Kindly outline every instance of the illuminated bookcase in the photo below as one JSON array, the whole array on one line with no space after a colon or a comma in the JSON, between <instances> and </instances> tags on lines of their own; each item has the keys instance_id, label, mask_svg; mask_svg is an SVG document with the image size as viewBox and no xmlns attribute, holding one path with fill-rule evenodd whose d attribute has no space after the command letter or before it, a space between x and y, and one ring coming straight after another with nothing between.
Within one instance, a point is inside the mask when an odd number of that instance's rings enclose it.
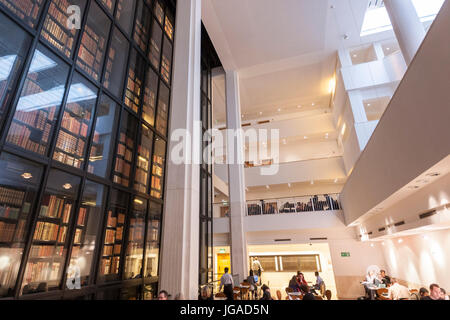
<instances>
[{"instance_id":1,"label":"illuminated bookcase","mask_svg":"<svg viewBox=\"0 0 450 320\"><path fill-rule=\"evenodd\" d=\"M136 297L144 297L144 288L153 288L146 291L145 298L152 298L158 286L159 274L158 270L167 149L167 127L169 119L175 24L175 0L0 0L0 17L10 34L0 33L0 43L6 44L5 51L0 48L0 55L15 55L9 76L0 81L0 254L14 257L14 264L0 278L0 299L67 299L119 297L132 298L127 292L137 292ZM81 8L80 28L69 28L67 22L72 13L67 10L71 4ZM81 289L71 290L73 272L79 266L81 275ZM150 216L149 209L156 206L161 211L158 217ZM95 190L101 190L101 196L96 196Z\"/></svg>"}]
</instances>

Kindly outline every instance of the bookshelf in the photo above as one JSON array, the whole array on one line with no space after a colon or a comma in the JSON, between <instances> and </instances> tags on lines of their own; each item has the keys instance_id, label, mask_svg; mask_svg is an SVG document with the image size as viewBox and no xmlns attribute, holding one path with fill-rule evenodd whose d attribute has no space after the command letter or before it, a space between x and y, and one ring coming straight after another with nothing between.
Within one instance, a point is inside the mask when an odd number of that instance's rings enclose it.
<instances>
[{"instance_id":1,"label":"bookshelf","mask_svg":"<svg viewBox=\"0 0 450 320\"><path fill-rule=\"evenodd\" d=\"M32 285L39 286L40 283L46 283L50 287L58 287L61 279L61 274L63 270L65 257L67 249L67 238L70 219L73 211L74 201L61 195L46 194L43 199L39 210L39 214L33 235L32 244L24 277L28 285Z\"/></svg>"},{"instance_id":2,"label":"bookshelf","mask_svg":"<svg viewBox=\"0 0 450 320\"><path fill-rule=\"evenodd\" d=\"M147 193L149 180L149 176L151 155L153 139L153 133L147 126L143 125L141 127L141 141L138 147L138 153L136 169L135 178L134 189L141 193Z\"/></svg>"},{"instance_id":3,"label":"bookshelf","mask_svg":"<svg viewBox=\"0 0 450 320\"><path fill-rule=\"evenodd\" d=\"M165 18L165 22L164 27L166 35L168 36L170 40L173 40L174 27L173 26L173 20L174 20L171 14L167 10Z\"/></svg>"},{"instance_id":4,"label":"bookshelf","mask_svg":"<svg viewBox=\"0 0 450 320\"><path fill-rule=\"evenodd\" d=\"M158 20L153 20L152 27L151 35L149 43L149 49L148 58L156 70L159 70L160 62L161 51L162 41L162 37L163 33L161 28L157 21Z\"/></svg>"},{"instance_id":5,"label":"bookshelf","mask_svg":"<svg viewBox=\"0 0 450 320\"><path fill-rule=\"evenodd\" d=\"M156 138L155 143L155 151L153 157L152 175L150 195L156 198L161 199L162 195L164 179L164 175L165 157L164 159L166 144L161 138Z\"/></svg>"},{"instance_id":6,"label":"bookshelf","mask_svg":"<svg viewBox=\"0 0 450 320\"><path fill-rule=\"evenodd\" d=\"M156 73L150 68L149 68L147 72L146 83L144 91L143 106L142 119L152 126L154 126L155 119L156 97L158 86L158 77Z\"/></svg>"},{"instance_id":7,"label":"bookshelf","mask_svg":"<svg viewBox=\"0 0 450 320\"><path fill-rule=\"evenodd\" d=\"M142 277L142 271L145 227L145 219L147 208L147 201L143 198L135 197L133 201L133 206L131 214L129 218L129 223L128 234L126 243L125 262L125 266L124 275L125 279L133 279Z\"/></svg>"},{"instance_id":8,"label":"bookshelf","mask_svg":"<svg viewBox=\"0 0 450 320\"><path fill-rule=\"evenodd\" d=\"M170 85L171 75L172 52L172 45L166 36L165 38L164 36L164 42L163 53L161 63L161 75L165 82Z\"/></svg>"},{"instance_id":9,"label":"bookshelf","mask_svg":"<svg viewBox=\"0 0 450 320\"><path fill-rule=\"evenodd\" d=\"M48 43L66 56L71 57L73 51L78 30L75 28L71 29L67 28L67 22L71 14L67 14L69 6L73 4L66 0L52 0L46 16L41 34L42 38Z\"/></svg>"},{"instance_id":10,"label":"bookshelf","mask_svg":"<svg viewBox=\"0 0 450 320\"><path fill-rule=\"evenodd\" d=\"M39 19L42 8L45 0L0 0L0 6L6 9L12 13L16 16L22 21L32 28L35 28Z\"/></svg>"},{"instance_id":11,"label":"bookshelf","mask_svg":"<svg viewBox=\"0 0 450 320\"><path fill-rule=\"evenodd\" d=\"M77 73L73 80L69 93L69 97L76 97L78 92L82 91L86 91L85 96L78 99L73 98L73 100L77 100L78 102L67 103L63 111L63 116L60 129L57 138L55 150L53 155L53 159L67 165L79 168L84 164L85 152L92 116L96 101L97 94L95 93L96 88L92 86Z\"/></svg>"},{"instance_id":12,"label":"bookshelf","mask_svg":"<svg viewBox=\"0 0 450 320\"><path fill-rule=\"evenodd\" d=\"M128 187L130 183L131 169L133 159L134 147L135 149L134 142L136 138L136 130L137 126L136 121L132 115L125 111L124 111L122 115L122 123L117 143L117 147L115 159L115 164L114 171L113 182Z\"/></svg>"},{"instance_id":13,"label":"bookshelf","mask_svg":"<svg viewBox=\"0 0 450 320\"><path fill-rule=\"evenodd\" d=\"M77 65L79 67L97 82L100 78L100 75L103 64L107 41L111 22L109 19L95 2L91 2L88 18L81 40L81 42L78 54Z\"/></svg>"},{"instance_id":14,"label":"bookshelf","mask_svg":"<svg viewBox=\"0 0 450 320\"><path fill-rule=\"evenodd\" d=\"M133 49L131 54L128 72L127 82L124 100L125 105L127 106L136 113L138 113L141 100L141 95L143 80L144 76L145 64L143 60L136 50Z\"/></svg>"},{"instance_id":15,"label":"bookshelf","mask_svg":"<svg viewBox=\"0 0 450 320\"><path fill-rule=\"evenodd\" d=\"M151 18L150 17L150 13L148 9L144 4L143 0L138 0L138 6L136 12L137 12L135 21L134 40L136 43L145 54L147 48Z\"/></svg>"},{"instance_id":16,"label":"bookshelf","mask_svg":"<svg viewBox=\"0 0 450 320\"><path fill-rule=\"evenodd\" d=\"M116 20L125 32L127 35L131 34L133 23L135 11L136 0L117 0Z\"/></svg>"},{"instance_id":17,"label":"bookshelf","mask_svg":"<svg viewBox=\"0 0 450 320\"><path fill-rule=\"evenodd\" d=\"M49 140L64 92L60 87L64 88L68 74L68 66L63 63L53 54L39 45L33 57L30 69L27 75L6 140L8 143L16 145L24 149L41 155L45 154ZM39 68L40 65L45 65L45 68Z\"/></svg>"},{"instance_id":18,"label":"bookshelf","mask_svg":"<svg viewBox=\"0 0 450 320\"><path fill-rule=\"evenodd\" d=\"M162 135L166 136L167 132L168 112L170 94L170 90L161 82L160 84L158 102L157 114L156 123L156 130L162 134Z\"/></svg>"},{"instance_id":19,"label":"bookshelf","mask_svg":"<svg viewBox=\"0 0 450 320\"><path fill-rule=\"evenodd\" d=\"M154 12L156 18L160 25L163 25L164 17L164 11L161 3L159 2L161 1L155 1Z\"/></svg>"}]
</instances>

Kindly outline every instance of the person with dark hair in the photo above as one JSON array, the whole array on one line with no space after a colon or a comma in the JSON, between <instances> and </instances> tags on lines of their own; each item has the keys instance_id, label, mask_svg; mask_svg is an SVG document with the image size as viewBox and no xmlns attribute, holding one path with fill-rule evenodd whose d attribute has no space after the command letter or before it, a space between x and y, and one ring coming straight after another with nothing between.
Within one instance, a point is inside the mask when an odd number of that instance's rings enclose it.
<instances>
[{"instance_id":1,"label":"person with dark hair","mask_svg":"<svg viewBox=\"0 0 450 320\"><path fill-rule=\"evenodd\" d=\"M308 286L306 285L301 285L300 288L304 295L302 300L315 300L315 296L311 293Z\"/></svg>"},{"instance_id":2,"label":"person with dark hair","mask_svg":"<svg viewBox=\"0 0 450 320\"><path fill-rule=\"evenodd\" d=\"M228 273L229 269L227 266L224 270L225 272L222 276L220 280L220 291L221 291L223 286L224 290L225 291L223 291L227 297L227 300L234 300L233 293L233 286L234 284L232 276Z\"/></svg>"},{"instance_id":3,"label":"person with dark hair","mask_svg":"<svg viewBox=\"0 0 450 320\"><path fill-rule=\"evenodd\" d=\"M425 288L423 287L419 289L419 292L420 300L429 300L429 291Z\"/></svg>"},{"instance_id":4,"label":"person with dark hair","mask_svg":"<svg viewBox=\"0 0 450 320\"><path fill-rule=\"evenodd\" d=\"M261 299L259 300L273 300L270 292L270 288L266 285L264 285L266 284L262 285L261 289L263 293L263 295Z\"/></svg>"},{"instance_id":5,"label":"person with dark hair","mask_svg":"<svg viewBox=\"0 0 450 320\"><path fill-rule=\"evenodd\" d=\"M300 290L299 286L297 282L297 277L298 276L294 275L289 282L289 288L293 289L294 292L299 292Z\"/></svg>"},{"instance_id":6,"label":"person with dark hair","mask_svg":"<svg viewBox=\"0 0 450 320\"><path fill-rule=\"evenodd\" d=\"M308 287L308 285L304 277L303 273L299 272L298 271L297 278L297 283L300 289L303 293L305 293L302 289L302 287L303 285L307 287Z\"/></svg>"},{"instance_id":7,"label":"person with dark hair","mask_svg":"<svg viewBox=\"0 0 450 320\"><path fill-rule=\"evenodd\" d=\"M440 300L441 298L441 292L440 288L438 284L432 283L434 284L431 284L429 288L430 288L430 293L429 298L432 300Z\"/></svg>"},{"instance_id":8,"label":"person with dark hair","mask_svg":"<svg viewBox=\"0 0 450 320\"><path fill-rule=\"evenodd\" d=\"M325 289L325 284L323 280L320 276L318 271L316 271L315 274L316 280L316 284L314 285L312 290L311 290L313 294L316 294L315 290L318 290L321 294L323 296L325 295L326 287Z\"/></svg>"},{"instance_id":9,"label":"person with dark hair","mask_svg":"<svg viewBox=\"0 0 450 320\"><path fill-rule=\"evenodd\" d=\"M382 283L386 285L387 286L389 286L391 283L391 279L390 277L386 275L386 271L384 270L380 270L380 274Z\"/></svg>"},{"instance_id":10,"label":"person with dark hair","mask_svg":"<svg viewBox=\"0 0 450 320\"><path fill-rule=\"evenodd\" d=\"M163 290L161 290L158 295L158 300L168 300L169 296L170 296L167 291Z\"/></svg>"},{"instance_id":11,"label":"person with dark hair","mask_svg":"<svg viewBox=\"0 0 450 320\"><path fill-rule=\"evenodd\" d=\"M250 286L249 290L252 294L254 300L256 295L257 289L257 283L256 283L254 275L253 270L250 270L249 276L247 278L247 282L248 282Z\"/></svg>"},{"instance_id":12,"label":"person with dark hair","mask_svg":"<svg viewBox=\"0 0 450 320\"><path fill-rule=\"evenodd\" d=\"M441 294L441 300L450 300L449 296L446 294L446 290L444 288L440 288Z\"/></svg>"}]
</instances>

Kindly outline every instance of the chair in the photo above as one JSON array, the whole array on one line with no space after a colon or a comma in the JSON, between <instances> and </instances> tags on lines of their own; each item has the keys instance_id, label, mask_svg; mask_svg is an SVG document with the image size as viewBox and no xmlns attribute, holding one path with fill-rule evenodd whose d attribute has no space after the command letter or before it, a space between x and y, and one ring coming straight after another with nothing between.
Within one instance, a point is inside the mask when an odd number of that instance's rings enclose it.
<instances>
[{"instance_id":1,"label":"chair","mask_svg":"<svg viewBox=\"0 0 450 320\"><path fill-rule=\"evenodd\" d=\"M247 301L248 299L249 301L249 296L248 298L249 292L249 288L240 288L240 292L241 298L243 301L245 297Z\"/></svg>"},{"instance_id":2,"label":"chair","mask_svg":"<svg viewBox=\"0 0 450 320\"><path fill-rule=\"evenodd\" d=\"M234 300L240 300L241 298L241 288L237 286L236 285L233 289L234 296ZM235 293L235 291L239 291L239 293Z\"/></svg>"},{"instance_id":3,"label":"chair","mask_svg":"<svg viewBox=\"0 0 450 320\"><path fill-rule=\"evenodd\" d=\"M278 300L282 300L282 298L281 291L279 290L277 290L276 293Z\"/></svg>"},{"instance_id":4,"label":"chair","mask_svg":"<svg viewBox=\"0 0 450 320\"><path fill-rule=\"evenodd\" d=\"M225 293L221 292L219 292L215 294L215 297L220 298L226 298L226 297Z\"/></svg>"},{"instance_id":5,"label":"chair","mask_svg":"<svg viewBox=\"0 0 450 320\"><path fill-rule=\"evenodd\" d=\"M327 300L331 300L332 294L333 293L329 290L327 290L325 291L325 295L327 299Z\"/></svg>"},{"instance_id":6,"label":"chair","mask_svg":"<svg viewBox=\"0 0 450 320\"><path fill-rule=\"evenodd\" d=\"M387 294L389 290L386 288L381 288L377 289L378 300L392 300L388 298L384 296L383 295L383 294Z\"/></svg>"},{"instance_id":7,"label":"chair","mask_svg":"<svg viewBox=\"0 0 450 320\"><path fill-rule=\"evenodd\" d=\"M285 288L286 294L294 292L294 291L291 287L287 287Z\"/></svg>"}]
</instances>

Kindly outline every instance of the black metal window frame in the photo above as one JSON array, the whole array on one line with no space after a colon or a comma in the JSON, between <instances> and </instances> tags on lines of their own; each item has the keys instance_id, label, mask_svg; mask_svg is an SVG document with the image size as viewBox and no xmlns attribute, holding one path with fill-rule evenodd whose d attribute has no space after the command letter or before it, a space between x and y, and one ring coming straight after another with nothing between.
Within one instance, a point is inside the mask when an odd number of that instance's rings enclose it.
<instances>
[{"instance_id":1,"label":"black metal window frame","mask_svg":"<svg viewBox=\"0 0 450 320\"><path fill-rule=\"evenodd\" d=\"M41 38L41 31L52 0L44 0L37 24L34 29L0 5L0 12L14 22L31 38L30 48L18 76L9 106L0 122L0 153L5 152L33 162L42 166L43 172L39 190L30 211L31 221L27 234L13 296L1 299L70 299L78 297L93 297L100 291L119 289L137 285L142 292L144 285L153 284L159 281L159 277L128 280L123 279L126 246L133 200L136 196L147 200L148 205L145 220L146 225L150 201L163 205L165 197L163 188L161 199L151 197L148 193L141 193L134 190L137 149L133 156L129 188L112 182L112 178L122 113L129 112L139 124L136 147L140 143L141 133L141 125L145 124L153 133L152 152L149 164L149 175L148 190L150 190L153 162L153 154L156 137L166 141L165 159L167 155L167 138L156 131L156 120L158 109L159 86L163 81L171 92L171 83L167 83L160 73L164 47L164 38L172 45L171 78L173 73L173 48L174 50L176 3L172 0L137 0L147 7L151 19L159 22L154 13L153 7L157 1L163 6L164 13L163 22L169 9L172 17L173 35L171 40L164 31L164 25L161 26L163 32L160 53L160 70L156 70L150 62L147 56L134 40L136 20L134 19L131 34L127 34L115 19L119 0L116 0L112 14L105 8L100 0L87 0L83 13L81 28L77 33L74 43L74 49L70 59ZM85 185L87 180L100 184L105 187L103 214L101 218L101 231L98 235L94 252L95 259L93 261L88 285L79 290L68 290L65 286L66 273L73 246L73 228L69 230L69 245L66 256L60 289L43 293L20 295L20 290L33 239L33 234L38 218L38 211L43 198L48 177L51 169L57 169L82 179L75 202L74 215L78 212ZM58 115L48 144L49 148L44 157L16 146L7 143L6 139L20 94L24 85L34 53L39 44L63 61L70 69L65 86L65 90ZM98 91L95 106L93 107L91 123L88 130L85 160L80 170L52 159L53 153L63 117L63 108L66 104L71 82L76 71L90 84L96 87ZM97 279L103 244L109 199L112 189L127 193L129 200L124 227L118 281L98 284ZM90 7L95 2L111 22L99 79L95 81L77 65L77 58ZM144 89L140 94L139 110L136 114L125 105L124 98L132 49L136 51L144 61L146 66L141 88L145 89L147 72L151 68L159 78L155 106L155 126L150 125L142 118L142 110ZM97 112L100 99L104 94L119 106L118 121L113 126L109 155L108 176L104 178L87 172L93 134L97 118ZM114 28L118 29L130 44L127 56L127 67L124 73L121 100L102 85ZM143 264L146 257L147 227L145 227L143 254ZM167 160L164 164L163 186L166 176ZM160 222L159 243L161 243L162 222ZM136 18L138 5L136 5L133 19ZM150 41L151 29L149 29L148 41ZM170 114L170 98L169 100L168 115ZM164 213L161 212L161 221Z\"/></svg>"}]
</instances>

